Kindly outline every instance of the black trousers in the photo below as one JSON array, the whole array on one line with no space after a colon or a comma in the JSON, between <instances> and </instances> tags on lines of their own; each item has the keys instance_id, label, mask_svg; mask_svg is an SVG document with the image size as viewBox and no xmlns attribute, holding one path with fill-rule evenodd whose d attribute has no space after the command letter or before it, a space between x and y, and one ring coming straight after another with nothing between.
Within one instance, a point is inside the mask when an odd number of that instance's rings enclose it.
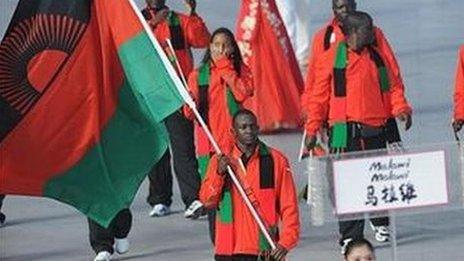
<instances>
[{"instance_id":1,"label":"black trousers","mask_svg":"<svg viewBox=\"0 0 464 261\"><path fill-rule=\"evenodd\" d=\"M0 193L0 212L3 204L3 201L5 197L5 195L1 195Z\"/></svg>"},{"instance_id":2,"label":"black trousers","mask_svg":"<svg viewBox=\"0 0 464 261\"><path fill-rule=\"evenodd\" d=\"M198 172L198 164L195 152L193 123L184 117L182 113L178 111L168 117L165 122L169 135L175 173L177 178L183 202L187 208L193 201L198 199L198 194L201 183L200 176ZM150 188L147 202L152 206L158 204L171 205L172 190L171 157L169 150L161 161L153 167L149 174Z\"/></svg>"},{"instance_id":3,"label":"black trousers","mask_svg":"<svg viewBox=\"0 0 464 261\"><path fill-rule=\"evenodd\" d=\"M6 217L1 211L2 206L3 202L3 200L5 197L5 195L0 195L0 223L1 225L4 221L5 222Z\"/></svg>"},{"instance_id":4,"label":"black trousers","mask_svg":"<svg viewBox=\"0 0 464 261\"><path fill-rule=\"evenodd\" d=\"M97 223L90 219L88 219L89 229L89 237L91 246L93 250L97 253L103 251L107 251L112 254L114 251L113 246L115 238L118 239L126 238L130 231L132 224L132 215L129 209L125 209L120 211L110 224L108 228L104 228Z\"/></svg>"},{"instance_id":5,"label":"black trousers","mask_svg":"<svg viewBox=\"0 0 464 261\"><path fill-rule=\"evenodd\" d=\"M218 261L256 261L258 260L258 256L250 255L241 255L241 254L239 255L226 256L220 255L215 255L215 260Z\"/></svg>"},{"instance_id":6,"label":"black trousers","mask_svg":"<svg viewBox=\"0 0 464 261\"><path fill-rule=\"evenodd\" d=\"M216 220L216 216L217 210L215 209L211 209L207 211L208 224L209 230L210 239L214 246L215 242L215 232Z\"/></svg>"},{"instance_id":7,"label":"black trousers","mask_svg":"<svg viewBox=\"0 0 464 261\"><path fill-rule=\"evenodd\" d=\"M361 132L360 126L352 124L348 124L348 142L346 151L349 152L382 149L386 148L386 137L385 132L382 132L378 135L370 136L368 137ZM360 239L364 237L363 233L364 227L364 218L359 220L339 221L339 231L341 235L340 243L345 239L349 238L356 239ZM383 217L381 218L372 218L371 221L375 226L389 226L389 221L388 217Z\"/></svg>"}]
</instances>

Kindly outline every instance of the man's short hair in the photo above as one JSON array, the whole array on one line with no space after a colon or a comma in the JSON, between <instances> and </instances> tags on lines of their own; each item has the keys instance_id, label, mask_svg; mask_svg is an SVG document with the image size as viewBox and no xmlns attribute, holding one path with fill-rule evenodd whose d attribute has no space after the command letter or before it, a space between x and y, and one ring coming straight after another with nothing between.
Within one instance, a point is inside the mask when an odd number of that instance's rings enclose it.
<instances>
[{"instance_id":1,"label":"man's short hair","mask_svg":"<svg viewBox=\"0 0 464 261\"><path fill-rule=\"evenodd\" d=\"M255 114L251 111L247 109L241 109L235 113L233 117L233 118L232 122L234 126L236 121L236 120L239 116L244 115L248 115L252 117L257 121L257 118Z\"/></svg>"},{"instance_id":2,"label":"man's short hair","mask_svg":"<svg viewBox=\"0 0 464 261\"><path fill-rule=\"evenodd\" d=\"M350 13L343 19L342 24L343 32L345 35L349 35L363 28L373 28L373 20L371 16L367 13L359 11L354 11Z\"/></svg>"},{"instance_id":3,"label":"man's short hair","mask_svg":"<svg viewBox=\"0 0 464 261\"><path fill-rule=\"evenodd\" d=\"M356 7L356 0L348 0L348 2L351 6ZM340 0L332 0L332 5L335 5L335 2Z\"/></svg>"}]
</instances>

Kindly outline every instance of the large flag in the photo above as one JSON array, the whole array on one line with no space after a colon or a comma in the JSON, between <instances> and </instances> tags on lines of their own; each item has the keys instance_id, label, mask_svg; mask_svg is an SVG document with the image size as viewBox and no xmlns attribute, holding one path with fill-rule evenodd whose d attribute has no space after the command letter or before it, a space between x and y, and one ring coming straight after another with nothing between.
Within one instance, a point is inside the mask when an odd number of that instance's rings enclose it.
<instances>
[{"instance_id":1,"label":"large flag","mask_svg":"<svg viewBox=\"0 0 464 261\"><path fill-rule=\"evenodd\" d=\"M245 106L256 113L262 131L268 132L283 129L293 129L299 127L301 123L299 95L304 89L303 78L298 66L292 46L284 25L276 6L275 0L242 0L237 25L237 32L236 36L245 61L252 71L255 85L255 92L253 97L247 100Z\"/></svg>"},{"instance_id":2,"label":"large flag","mask_svg":"<svg viewBox=\"0 0 464 261\"><path fill-rule=\"evenodd\" d=\"M167 148L166 132L162 120L183 105L175 85L180 83L168 61L164 54L144 28L139 15L128 0L20 0L0 46L0 194L12 194L50 197L71 205L106 227L118 211L129 206L148 171L160 158Z\"/></svg>"}]
</instances>

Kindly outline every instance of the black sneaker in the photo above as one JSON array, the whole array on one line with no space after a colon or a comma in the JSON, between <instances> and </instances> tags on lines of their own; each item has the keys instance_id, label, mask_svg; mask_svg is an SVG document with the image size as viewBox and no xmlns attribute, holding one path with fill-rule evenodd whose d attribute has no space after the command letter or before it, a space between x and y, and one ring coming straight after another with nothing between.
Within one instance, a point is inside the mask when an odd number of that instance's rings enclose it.
<instances>
[{"instance_id":1,"label":"black sneaker","mask_svg":"<svg viewBox=\"0 0 464 261\"><path fill-rule=\"evenodd\" d=\"M184 213L184 217L188 219L197 219L205 213L205 210L203 204L198 200L196 200L192 202L188 208Z\"/></svg>"}]
</instances>

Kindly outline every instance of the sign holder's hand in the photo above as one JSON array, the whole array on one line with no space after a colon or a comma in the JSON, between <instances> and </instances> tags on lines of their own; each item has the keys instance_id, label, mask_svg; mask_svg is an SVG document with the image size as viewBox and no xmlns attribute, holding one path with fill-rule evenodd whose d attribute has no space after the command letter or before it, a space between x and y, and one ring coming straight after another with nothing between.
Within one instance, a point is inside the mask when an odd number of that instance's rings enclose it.
<instances>
[{"instance_id":1,"label":"sign holder's hand","mask_svg":"<svg viewBox=\"0 0 464 261\"><path fill-rule=\"evenodd\" d=\"M464 124L464 120L460 119L456 119L452 122L452 126L455 133L459 132L462 128Z\"/></svg>"},{"instance_id":2,"label":"sign holder's hand","mask_svg":"<svg viewBox=\"0 0 464 261\"><path fill-rule=\"evenodd\" d=\"M402 112L404 113L400 113L397 118L402 122L404 122L405 129L406 131L410 129L412 125L412 117L410 113Z\"/></svg>"},{"instance_id":3,"label":"sign holder's hand","mask_svg":"<svg viewBox=\"0 0 464 261\"><path fill-rule=\"evenodd\" d=\"M306 139L305 140L305 144L309 152L310 151L316 146L317 141L317 137L314 135L307 135Z\"/></svg>"}]
</instances>

